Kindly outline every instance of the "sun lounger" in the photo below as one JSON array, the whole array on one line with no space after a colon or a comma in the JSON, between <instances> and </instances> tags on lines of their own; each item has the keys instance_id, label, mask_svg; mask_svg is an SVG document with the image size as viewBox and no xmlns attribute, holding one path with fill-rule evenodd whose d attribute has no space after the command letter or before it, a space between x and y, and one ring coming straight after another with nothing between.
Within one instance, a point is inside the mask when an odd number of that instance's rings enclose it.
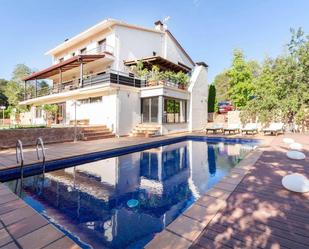
<instances>
[{"instance_id":1,"label":"sun lounger","mask_svg":"<svg viewBox=\"0 0 309 249\"><path fill-rule=\"evenodd\" d=\"M255 123L250 123L246 124L244 128L241 131L243 132L241 133L252 134L252 135L258 133L257 124Z\"/></svg>"},{"instance_id":2,"label":"sun lounger","mask_svg":"<svg viewBox=\"0 0 309 249\"><path fill-rule=\"evenodd\" d=\"M238 124L228 124L228 127L226 128L224 128L224 135L226 131L227 132L230 134L231 132L235 134L235 133L239 133L240 131L240 125Z\"/></svg>"},{"instance_id":3,"label":"sun lounger","mask_svg":"<svg viewBox=\"0 0 309 249\"><path fill-rule=\"evenodd\" d=\"M211 126L206 128L206 133L209 133L207 132L212 131L214 134L219 132L222 133L223 131L223 124L214 124Z\"/></svg>"},{"instance_id":4,"label":"sun lounger","mask_svg":"<svg viewBox=\"0 0 309 249\"><path fill-rule=\"evenodd\" d=\"M272 123L268 126L270 127L265 128L262 130L265 136L266 133L275 134L276 136L280 133L284 133L284 124L282 123Z\"/></svg>"}]
</instances>

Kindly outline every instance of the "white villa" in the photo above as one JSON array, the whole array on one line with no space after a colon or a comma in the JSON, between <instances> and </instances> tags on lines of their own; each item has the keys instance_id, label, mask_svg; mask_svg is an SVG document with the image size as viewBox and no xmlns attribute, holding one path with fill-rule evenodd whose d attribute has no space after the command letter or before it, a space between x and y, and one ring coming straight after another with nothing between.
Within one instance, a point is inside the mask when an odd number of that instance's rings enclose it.
<instances>
[{"instance_id":1,"label":"white villa","mask_svg":"<svg viewBox=\"0 0 309 249\"><path fill-rule=\"evenodd\" d=\"M55 124L70 125L76 120L80 125L106 125L116 136L123 136L152 127L156 134L165 134L175 132L198 130L202 129L207 122L207 99L208 95L207 66L204 62L195 63L171 33L160 21L155 22L155 28L146 28L111 19L107 19L55 47L45 54L52 56L52 66L32 74L25 78L25 99L19 104L31 106L29 122L33 124L45 123L41 107L45 104L58 104L58 112L54 119ZM163 79L155 81L135 75L131 68L141 60L144 66L151 69L154 64L162 71L183 72L190 76L189 82L185 85ZM40 94L38 82L47 79L53 84L50 91ZM30 93L26 90L31 86L35 90Z\"/></svg>"}]
</instances>

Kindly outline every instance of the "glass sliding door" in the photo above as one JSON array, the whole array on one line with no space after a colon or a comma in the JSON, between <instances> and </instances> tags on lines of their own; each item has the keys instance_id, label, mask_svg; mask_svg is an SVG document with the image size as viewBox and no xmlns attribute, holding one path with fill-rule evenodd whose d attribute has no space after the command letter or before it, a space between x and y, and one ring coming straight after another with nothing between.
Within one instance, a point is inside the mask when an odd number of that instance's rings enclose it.
<instances>
[{"instance_id":1,"label":"glass sliding door","mask_svg":"<svg viewBox=\"0 0 309 249\"><path fill-rule=\"evenodd\" d=\"M142 123L157 123L158 121L158 107L159 109L158 102L158 97L155 97L151 98L143 98L142 101Z\"/></svg>"},{"instance_id":2,"label":"glass sliding door","mask_svg":"<svg viewBox=\"0 0 309 249\"><path fill-rule=\"evenodd\" d=\"M151 118L150 116L151 122L156 123L158 122L158 99L157 97L155 98L151 98Z\"/></svg>"},{"instance_id":3,"label":"glass sliding door","mask_svg":"<svg viewBox=\"0 0 309 249\"><path fill-rule=\"evenodd\" d=\"M163 123L186 123L187 121L187 101L185 100L176 99L168 98L164 98L164 106Z\"/></svg>"},{"instance_id":4,"label":"glass sliding door","mask_svg":"<svg viewBox=\"0 0 309 249\"><path fill-rule=\"evenodd\" d=\"M150 122L150 100L149 98L145 98L143 99L142 100L142 123L146 123Z\"/></svg>"}]
</instances>

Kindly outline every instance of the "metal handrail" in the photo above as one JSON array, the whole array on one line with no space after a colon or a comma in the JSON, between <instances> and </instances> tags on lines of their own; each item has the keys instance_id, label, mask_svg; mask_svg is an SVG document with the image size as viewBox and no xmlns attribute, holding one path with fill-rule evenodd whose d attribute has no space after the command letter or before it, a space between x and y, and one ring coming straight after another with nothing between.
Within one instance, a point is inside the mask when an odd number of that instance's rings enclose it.
<instances>
[{"instance_id":1,"label":"metal handrail","mask_svg":"<svg viewBox=\"0 0 309 249\"><path fill-rule=\"evenodd\" d=\"M20 163L21 173L21 179L23 179L23 169L24 163L23 146L21 140L17 140L16 145L16 159L17 163Z\"/></svg>"},{"instance_id":2,"label":"metal handrail","mask_svg":"<svg viewBox=\"0 0 309 249\"><path fill-rule=\"evenodd\" d=\"M40 138L37 138L36 145L37 159L40 160L39 148L41 148L42 155L43 169L43 173L45 173L45 163L46 155L44 143L42 137L38 137Z\"/></svg>"}]
</instances>

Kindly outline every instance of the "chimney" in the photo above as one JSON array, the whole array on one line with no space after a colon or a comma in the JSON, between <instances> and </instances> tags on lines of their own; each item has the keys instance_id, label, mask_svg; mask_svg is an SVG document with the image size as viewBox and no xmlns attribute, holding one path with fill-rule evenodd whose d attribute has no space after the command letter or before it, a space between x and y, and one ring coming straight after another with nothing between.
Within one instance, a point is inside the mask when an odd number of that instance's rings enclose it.
<instances>
[{"instance_id":1,"label":"chimney","mask_svg":"<svg viewBox=\"0 0 309 249\"><path fill-rule=\"evenodd\" d=\"M154 23L155 25L155 29L160 31L164 31L164 27L163 23L159 20Z\"/></svg>"}]
</instances>

